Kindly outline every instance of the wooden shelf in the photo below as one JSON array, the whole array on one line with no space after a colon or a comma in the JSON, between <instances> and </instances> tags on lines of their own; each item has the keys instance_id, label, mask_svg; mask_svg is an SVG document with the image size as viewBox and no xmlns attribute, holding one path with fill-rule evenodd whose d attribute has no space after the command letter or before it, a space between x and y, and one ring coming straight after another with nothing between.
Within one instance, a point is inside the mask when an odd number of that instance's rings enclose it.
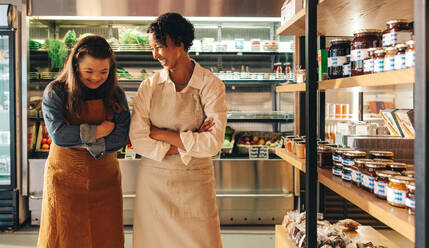
<instances>
[{"instance_id":1,"label":"wooden shelf","mask_svg":"<svg viewBox=\"0 0 429 248\"><path fill-rule=\"evenodd\" d=\"M376 73L363 75L329 80L319 81L319 90L339 89L343 88L364 87L374 87L387 86L407 84L414 84L415 80L415 68L409 68L407 69ZM279 92L302 92L306 90L305 84L291 84L289 85L277 86L276 91Z\"/></svg>"},{"instance_id":2,"label":"wooden shelf","mask_svg":"<svg viewBox=\"0 0 429 248\"><path fill-rule=\"evenodd\" d=\"M404 208L400 208L394 207L388 204L387 201L379 199L372 193L370 193L348 182L343 181L341 178L333 175L330 169L324 169L318 168L318 181L340 195L366 212L401 234L410 240L414 242L415 238L415 220L413 215L408 214L408 211Z\"/></svg>"},{"instance_id":3,"label":"wooden shelf","mask_svg":"<svg viewBox=\"0 0 429 248\"><path fill-rule=\"evenodd\" d=\"M382 30L386 29L386 22L390 20L399 19L413 19L413 9L414 5L413 0L381 0L377 1L369 0L325 0L318 3L317 13L318 19L317 23L319 35L332 36L353 36L353 32L359 29L365 29L374 28ZM295 13L297 14L277 30L277 35L292 35L301 36L305 35L305 8Z\"/></svg>"},{"instance_id":4,"label":"wooden shelf","mask_svg":"<svg viewBox=\"0 0 429 248\"><path fill-rule=\"evenodd\" d=\"M306 171L306 166L305 159L301 159L291 152L286 152L284 148L278 148L275 150L275 154L280 157L285 161L295 167L304 172Z\"/></svg>"},{"instance_id":5,"label":"wooden shelf","mask_svg":"<svg viewBox=\"0 0 429 248\"><path fill-rule=\"evenodd\" d=\"M373 228L369 226L359 226L358 231L350 232L346 232L349 237L353 240L370 241L376 245L383 245L390 248L399 248L399 246L395 244L377 231ZM297 248L294 242L290 239L287 231L280 225L276 225L275 230L275 248Z\"/></svg>"}]
</instances>

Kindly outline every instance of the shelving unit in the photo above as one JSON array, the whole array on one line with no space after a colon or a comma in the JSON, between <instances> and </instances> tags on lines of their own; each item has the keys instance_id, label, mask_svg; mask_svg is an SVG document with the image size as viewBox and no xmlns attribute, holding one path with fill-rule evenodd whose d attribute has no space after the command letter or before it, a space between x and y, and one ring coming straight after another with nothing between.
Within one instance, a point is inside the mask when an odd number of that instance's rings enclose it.
<instances>
[{"instance_id":1,"label":"shelving unit","mask_svg":"<svg viewBox=\"0 0 429 248\"><path fill-rule=\"evenodd\" d=\"M415 80L414 76L415 74L415 68L410 68L408 69L400 70L369 74L365 75L342 78L329 80L319 81L318 86L318 90L325 90L345 88L362 87L376 87L397 85L408 84L414 84ZM287 85L277 86L276 91L279 92L304 92L306 88L305 89L305 84L291 84Z\"/></svg>"}]
</instances>

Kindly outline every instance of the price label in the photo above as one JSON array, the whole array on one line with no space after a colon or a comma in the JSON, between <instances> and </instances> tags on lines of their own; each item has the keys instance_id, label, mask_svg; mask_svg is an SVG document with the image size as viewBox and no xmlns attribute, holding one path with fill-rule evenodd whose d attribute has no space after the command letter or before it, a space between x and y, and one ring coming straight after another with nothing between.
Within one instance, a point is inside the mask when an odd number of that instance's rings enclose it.
<instances>
[{"instance_id":1,"label":"price label","mask_svg":"<svg viewBox=\"0 0 429 248\"><path fill-rule=\"evenodd\" d=\"M251 145L249 148L249 159L257 160L268 159L269 157L269 151L267 146L259 145Z\"/></svg>"}]
</instances>

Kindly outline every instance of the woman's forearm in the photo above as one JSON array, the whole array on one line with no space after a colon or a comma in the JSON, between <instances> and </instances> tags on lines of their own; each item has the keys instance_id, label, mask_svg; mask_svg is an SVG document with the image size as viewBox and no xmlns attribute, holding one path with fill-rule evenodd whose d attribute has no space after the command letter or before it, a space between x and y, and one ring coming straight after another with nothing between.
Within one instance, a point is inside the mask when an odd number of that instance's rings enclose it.
<instances>
[{"instance_id":1,"label":"woman's forearm","mask_svg":"<svg viewBox=\"0 0 429 248\"><path fill-rule=\"evenodd\" d=\"M183 150L185 150L185 148L180 137L180 134L176 132L167 130L163 130L152 126L150 130L150 137L153 139L165 142L177 147Z\"/></svg>"}]
</instances>

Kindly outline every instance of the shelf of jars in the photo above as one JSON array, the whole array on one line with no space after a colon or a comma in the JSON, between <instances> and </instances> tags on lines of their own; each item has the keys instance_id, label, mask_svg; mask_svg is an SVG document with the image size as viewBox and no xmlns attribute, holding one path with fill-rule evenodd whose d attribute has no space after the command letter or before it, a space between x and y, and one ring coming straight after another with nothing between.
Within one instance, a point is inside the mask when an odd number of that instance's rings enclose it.
<instances>
[{"instance_id":1,"label":"shelf of jars","mask_svg":"<svg viewBox=\"0 0 429 248\"><path fill-rule=\"evenodd\" d=\"M353 0L324 0L319 2L317 9L317 30L319 35L330 36L352 36L354 31L365 28L376 28L380 29L384 28L387 21L397 19L413 19L413 0L382 0L378 1L364 0L357 1ZM277 29L276 34L281 36L286 35L305 36L305 9L301 9L295 13L293 17L284 23L281 27Z\"/></svg>"},{"instance_id":2,"label":"shelf of jars","mask_svg":"<svg viewBox=\"0 0 429 248\"><path fill-rule=\"evenodd\" d=\"M318 168L318 181L325 186L332 190L385 224L410 240L414 242L415 236L414 219L414 215L410 215L406 208L400 208L392 206L385 200L377 198L375 194L367 191L349 182L343 180L341 177L333 175L332 169L328 169ZM276 149L276 154L289 164L295 167L305 173L305 159L301 159L291 152L287 152L283 149Z\"/></svg>"},{"instance_id":3,"label":"shelf of jars","mask_svg":"<svg viewBox=\"0 0 429 248\"><path fill-rule=\"evenodd\" d=\"M359 226L357 230L349 232L345 232L350 239L354 241L370 242L376 245L383 245L383 247L395 248L399 248L399 246L395 244L370 226ZM284 227L280 225L276 225L275 230L275 234L276 238L275 245L276 248L299 248L294 241L290 239L290 235Z\"/></svg>"},{"instance_id":4,"label":"shelf of jars","mask_svg":"<svg viewBox=\"0 0 429 248\"><path fill-rule=\"evenodd\" d=\"M408 68L406 69L389 71L362 75L328 80L319 81L319 90L325 90L346 88L361 87L374 87L387 86L407 84L414 84L415 80L415 68ZM277 86L276 89L277 92L302 92L306 90L305 84L284 84L286 85Z\"/></svg>"}]
</instances>

